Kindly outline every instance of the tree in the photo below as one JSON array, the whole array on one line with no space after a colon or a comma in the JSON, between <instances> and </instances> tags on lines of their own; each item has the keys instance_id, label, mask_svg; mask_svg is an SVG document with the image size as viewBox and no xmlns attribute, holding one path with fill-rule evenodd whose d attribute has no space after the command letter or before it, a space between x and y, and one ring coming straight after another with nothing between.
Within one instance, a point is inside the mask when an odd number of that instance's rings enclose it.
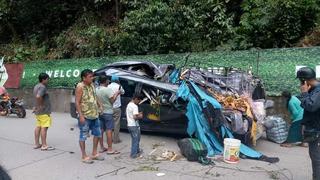
<instances>
[{"instance_id":1,"label":"tree","mask_svg":"<svg viewBox=\"0 0 320 180\"><path fill-rule=\"evenodd\" d=\"M278 47L290 47L295 43L307 32L314 27L317 14L319 14L319 5L317 0L289 0L285 1L279 0L247 0L242 3L242 8L244 12L241 17L240 26L237 33L245 35L245 40L250 43L255 47L267 48Z\"/></svg>"},{"instance_id":2,"label":"tree","mask_svg":"<svg viewBox=\"0 0 320 180\"><path fill-rule=\"evenodd\" d=\"M170 0L166 1L156 0L150 0L143 3L132 1L126 2L134 9L127 13L123 21L120 26L120 30L122 34L118 36L117 44L122 53L136 54L157 53L179 52L194 51L213 50L222 42L227 40L233 34L233 17L228 15L226 11L226 3L229 2L224 0L214 1L201 0L197 1L178 1Z\"/></svg>"}]
</instances>

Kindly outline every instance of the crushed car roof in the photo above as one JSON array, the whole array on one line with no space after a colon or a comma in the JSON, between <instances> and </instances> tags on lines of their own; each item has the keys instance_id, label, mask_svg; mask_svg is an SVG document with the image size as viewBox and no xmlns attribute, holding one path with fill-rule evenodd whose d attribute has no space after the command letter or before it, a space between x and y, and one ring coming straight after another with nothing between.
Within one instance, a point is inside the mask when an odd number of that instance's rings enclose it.
<instances>
[{"instance_id":1,"label":"crushed car roof","mask_svg":"<svg viewBox=\"0 0 320 180\"><path fill-rule=\"evenodd\" d=\"M101 68L96 71L98 73L101 71L103 71L108 68L114 68L126 70L131 71L135 71L139 75L143 75L151 77L161 77L166 73L168 69L174 69L176 65L172 64L162 64L160 65L149 61L143 60L140 61L122 61L109 64ZM145 71L143 72L136 71L139 67Z\"/></svg>"},{"instance_id":2,"label":"crushed car roof","mask_svg":"<svg viewBox=\"0 0 320 180\"><path fill-rule=\"evenodd\" d=\"M155 80L139 75L136 74L130 71L115 68L106 66L102 69L97 70L95 73L95 75L105 75L110 76L115 75L119 77L121 79L131 80L133 81L142 83L147 85L152 86L159 89L166 90L172 92L176 92L179 86L175 84L168 83Z\"/></svg>"}]
</instances>

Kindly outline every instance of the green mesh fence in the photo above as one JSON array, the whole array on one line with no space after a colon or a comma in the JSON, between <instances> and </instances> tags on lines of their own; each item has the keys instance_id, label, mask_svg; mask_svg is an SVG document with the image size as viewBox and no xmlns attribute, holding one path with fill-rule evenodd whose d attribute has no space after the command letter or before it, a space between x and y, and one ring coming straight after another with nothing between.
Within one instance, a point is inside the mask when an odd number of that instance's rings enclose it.
<instances>
[{"instance_id":1,"label":"green mesh fence","mask_svg":"<svg viewBox=\"0 0 320 180\"><path fill-rule=\"evenodd\" d=\"M263 79L268 95L279 95L283 89L288 89L296 93L298 92L299 83L295 78L295 74L296 66L304 65L316 68L319 64L319 73L316 74L320 77L320 47L315 47L311 48L298 48L282 49L254 50L243 51L195 53L191 53L188 58L187 67L191 67L195 66L205 68L226 66L239 68L243 70L247 70L252 69L253 73ZM25 70L21 84L21 87L26 88L33 87L36 82L37 84L37 75L41 72L47 72L51 77L50 86L57 88L71 88L79 79L80 71L86 68L93 69L97 69L109 63L118 61L129 60L138 60L151 61L159 63L173 63L180 67L185 63L185 58L187 54L167 54L165 55L126 56L119 56L96 58L90 58L44 61L36 61L25 64Z\"/></svg>"}]
</instances>

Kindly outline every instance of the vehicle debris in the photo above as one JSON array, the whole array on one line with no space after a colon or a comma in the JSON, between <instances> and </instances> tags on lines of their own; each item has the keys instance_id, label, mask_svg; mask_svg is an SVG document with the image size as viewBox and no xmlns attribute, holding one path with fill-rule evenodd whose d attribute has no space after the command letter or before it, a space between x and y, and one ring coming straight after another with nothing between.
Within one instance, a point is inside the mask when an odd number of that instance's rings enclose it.
<instances>
[{"instance_id":1,"label":"vehicle debris","mask_svg":"<svg viewBox=\"0 0 320 180\"><path fill-rule=\"evenodd\" d=\"M182 156L174 151L172 151L165 149L166 150L161 150L157 148L153 150L148 154L150 156L152 160L157 161L170 161L172 162L180 159L181 157Z\"/></svg>"},{"instance_id":2,"label":"vehicle debris","mask_svg":"<svg viewBox=\"0 0 320 180\"><path fill-rule=\"evenodd\" d=\"M127 167L123 167L119 168L115 170L101 174L95 176L95 178L99 178L109 174L113 174L117 175L118 171L119 171L126 168Z\"/></svg>"},{"instance_id":3,"label":"vehicle debris","mask_svg":"<svg viewBox=\"0 0 320 180\"><path fill-rule=\"evenodd\" d=\"M139 166L139 167L133 170L133 171L137 172L142 171L158 171L159 169L159 167L145 166Z\"/></svg>"},{"instance_id":4,"label":"vehicle debris","mask_svg":"<svg viewBox=\"0 0 320 180\"><path fill-rule=\"evenodd\" d=\"M160 142L162 143L156 143L152 144L152 149L155 149L161 146L165 146L165 142Z\"/></svg>"},{"instance_id":5,"label":"vehicle debris","mask_svg":"<svg viewBox=\"0 0 320 180\"><path fill-rule=\"evenodd\" d=\"M164 173L157 173L156 176L161 177L167 175Z\"/></svg>"},{"instance_id":6,"label":"vehicle debris","mask_svg":"<svg viewBox=\"0 0 320 180\"><path fill-rule=\"evenodd\" d=\"M106 75L108 76L117 75L122 83L124 88L127 88L125 96L130 96L130 93L142 93L145 97L140 105L146 117L140 124L142 131L161 131L174 133L181 132L187 133L191 136L195 136L208 148L207 156L211 157L221 154L223 148L222 144L224 138L236 138L241 140L242 144L240 148L240 152L250 158L257 159L261 158L266 159L264 155L248 147L256 144L257 139L261 136L263 128L263 121L265 117L265 94L262 81L251 73L230 67L214 67L206 69L195 67L188 68L185 66L181 68L177 68L172 64L156 64L151 62L139 61L124 61L106 65L106 66L95 71L95 75ZM152 155L159 150L155 150L150 154ZM168 152L166 155L175 155Z\"/></svg>"}]
</instances>

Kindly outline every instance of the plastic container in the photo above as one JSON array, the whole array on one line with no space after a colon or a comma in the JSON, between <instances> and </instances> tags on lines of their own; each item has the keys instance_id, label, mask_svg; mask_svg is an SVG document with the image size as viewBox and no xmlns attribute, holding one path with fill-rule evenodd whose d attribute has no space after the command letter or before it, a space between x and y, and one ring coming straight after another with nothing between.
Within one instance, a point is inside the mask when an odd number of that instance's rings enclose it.
<instances>
[{"instance_id":1,"label":"plastic container","mask_svg":"<svg viewBox=\"0 0 320 180\"><path fill-rule=\"evenodd\" d=\"M239 162L240 158L239 157L241 141L236 139L226 138L224 140L224 161L227 163L235 164Z\"/></svg>"}]
</instances>

